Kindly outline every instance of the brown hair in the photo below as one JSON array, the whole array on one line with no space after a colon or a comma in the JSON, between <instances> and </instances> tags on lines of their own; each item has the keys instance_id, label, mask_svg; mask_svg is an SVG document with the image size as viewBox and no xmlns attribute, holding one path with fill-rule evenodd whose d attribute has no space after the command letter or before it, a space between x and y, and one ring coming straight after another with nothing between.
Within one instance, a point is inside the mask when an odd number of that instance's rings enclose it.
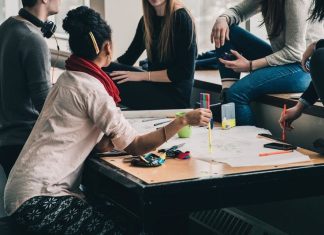
<instances>
[{"instance_id":1,"label":"brown hair","mask_svg":"<svg viewBox=\"0 0 324 235\"><path fill-rule=\"evenodd\" d=\"M270 39L274 38L280 35L285 26L285 0L263 0L261 3L261 11L264 19L261 25L265 24L269 27L270 31L268 35Z\"/></svg>"},{"instance_id":2,"label":"brown hair","mask_svg":"<svg viewBox=\"0 0 324 235\"><path fill-rule=\"evenodd\" d=\"M176 6L179 1L177 0L166 0L165 9L164 22L159 39L158 47L159 57L160 61L166 62L172 56L172 52L174 32L174 19L175 19L174 15L176 10L177 10ZM143 6L144 30L144 37L145 45L149 61L152 57L152 53L151 49L152 45L152 36L154 31L153 24L152 20L156 14L154 7L150 4L148 0L142 0ZM194 22L192 28L194 31ZM194 33L192 33L192 41L193 37ZM190 12L186 9L189 14L190 16Z\"/></svg>"}]
</instances>

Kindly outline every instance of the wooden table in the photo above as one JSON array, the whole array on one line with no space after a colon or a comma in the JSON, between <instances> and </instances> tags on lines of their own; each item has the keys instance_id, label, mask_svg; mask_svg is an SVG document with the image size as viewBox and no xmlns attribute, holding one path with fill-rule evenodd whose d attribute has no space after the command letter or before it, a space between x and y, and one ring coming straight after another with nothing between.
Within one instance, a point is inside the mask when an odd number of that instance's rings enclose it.
<instances>
[{"instance_id":1,"label":"wooden table","mask_svg":"<svg viewBox=\"0 0 324 235\"><path fill-rule=\"evenodd\" d=\"M234 168L222 163L206 163L196 159L185 160L169 159L163 166L156 168L134 168L122 162L123 157L107 158L90 158L85 165L84 184L89 194L94 195L112 201L122 208L144 225L146 231L153 231L154 233L167 234L172 226L174 234L186 234L188 214L193 211L261 203L266 202L322 195L324 194L323 180L324 176L324 157L312 152L300 149L304 153L311 157L311 161L307 162L277 166L247 167Z\"/></svg>"}]
</instances>

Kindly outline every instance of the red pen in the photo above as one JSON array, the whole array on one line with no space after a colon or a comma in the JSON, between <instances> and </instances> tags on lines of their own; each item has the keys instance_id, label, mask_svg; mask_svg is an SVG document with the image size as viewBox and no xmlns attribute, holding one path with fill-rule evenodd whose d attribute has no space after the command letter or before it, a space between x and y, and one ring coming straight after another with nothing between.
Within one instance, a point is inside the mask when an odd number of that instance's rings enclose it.
<instances>
[{"instance_id":1,"label":"red pen","mask_svg":"<svg viewBox=\"0 0 324 235\"><path fill-rule=\"evenodd\" d=\"M283 125L285 125L282 127L284 127L282 131L282 141L286 141L286 120ZM286 104L284 104L283 111L283 115L285 118L286 114Z\"/></svg>"},{"instance_id":2,"label":"red pen","mask_svg":"<svg viewBox=\"0 0 324 235\"><path fill-rule=\"evenodd\" d=\"M281 151L277 151L271 152L259 153L259 157L272 156L270 155L284 154L293 152L293 150L285 150Z\"/></svg>"}]
</instances>

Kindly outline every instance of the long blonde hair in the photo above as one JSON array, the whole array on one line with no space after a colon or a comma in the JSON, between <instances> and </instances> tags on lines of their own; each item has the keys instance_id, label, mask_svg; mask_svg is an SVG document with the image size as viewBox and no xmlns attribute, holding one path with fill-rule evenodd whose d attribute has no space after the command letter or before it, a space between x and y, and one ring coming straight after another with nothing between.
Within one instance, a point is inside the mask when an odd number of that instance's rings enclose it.
<instances>
[{"instance_id":1,"label":"long blonde hair","mask_svg":"<svg viewBox=\"0 0 324 235\"><path fill-rule=\"evenodd\" d=\"M174 14L177 9L177 4L180 4L179 0L166 0L165 11L164 19L165 19L161 32L159 39L158 47L159 57L160 61L165 62L172 57L172 53L174 37ZM145 45L149 61L152 59L152 54L151 47L152 49L153 33L154 29L153 28L153 22L152 20L156 14L154 7L150 4L148 0L142 0L143 6L144 30L144 37ZM191 44L193 39L194 33L195 28L194 23L192 23L192 29L193 29L192 33ZM193 22L193 18L191 16L190 12L181 4L182 8L186 10L190 16Z\"/></svg>"}]
</instances>

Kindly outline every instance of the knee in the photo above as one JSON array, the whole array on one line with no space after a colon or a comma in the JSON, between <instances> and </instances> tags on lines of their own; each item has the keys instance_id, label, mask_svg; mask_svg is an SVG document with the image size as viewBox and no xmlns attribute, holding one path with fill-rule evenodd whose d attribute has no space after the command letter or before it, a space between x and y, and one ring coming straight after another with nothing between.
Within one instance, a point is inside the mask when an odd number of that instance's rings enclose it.
<instances>
[{"instance_id":1,"label":"knee","mask_svg":"<svg viewBox=\"0 0 324 235\"><path fill-rule=\"evenodd\" d=\"M320 66L323 66L324 62L324 48L320 48L316 50L313 54L311 58L310 64L311 70L315 70L316 71L320 70Z\"/></svg>"},{"instance_id":2,"label":"knee","mask_svg":"<svg viewBox=\"0 0 324 235\"><path fill-rule=\"evenodd\" d=\"M239 104L247 104L248 102L247 96L246 95L239 87L238 85L237 87L235 83L234 85L227 90L226 95L226 101L229 102L233 102Z\"/></svg>"}]
</instances>

